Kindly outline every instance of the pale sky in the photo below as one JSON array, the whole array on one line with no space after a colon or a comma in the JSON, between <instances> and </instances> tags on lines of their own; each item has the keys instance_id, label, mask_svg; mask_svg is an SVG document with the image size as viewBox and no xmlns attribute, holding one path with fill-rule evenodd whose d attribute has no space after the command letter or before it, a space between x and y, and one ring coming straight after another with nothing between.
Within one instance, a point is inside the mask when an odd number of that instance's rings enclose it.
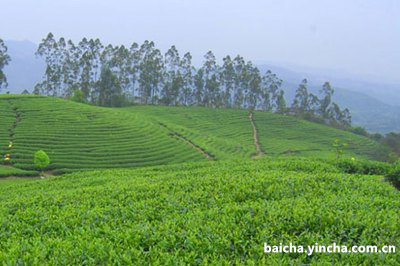
<instances>
[{"instance_id":1,"label":"pale sky","mask_svg":"<svg viewBox=\"0 0 400 266\"><path fill-rule=\"evenodd\" d=\"M387 82L400 82L400 0L394 0L259 0L200 0L196 1L184 0L150 0L140 1L116 0L112 1L96 0L0 0L0 38L7 40L30 40L37 43L49 32L53 32L57 38L61 36L77 41L83 37L99 37L104 43L123 44L128 45L134 41L140 43L147 39L155 41L157 47L164 51L174 43L182 54L188 50L192 53L196 62L201 62L203 55L210 49L220 58L227 54L235 55L240 54L249 60L259 63L266 62L338 70Z\"/></svg>"}]
</instances>

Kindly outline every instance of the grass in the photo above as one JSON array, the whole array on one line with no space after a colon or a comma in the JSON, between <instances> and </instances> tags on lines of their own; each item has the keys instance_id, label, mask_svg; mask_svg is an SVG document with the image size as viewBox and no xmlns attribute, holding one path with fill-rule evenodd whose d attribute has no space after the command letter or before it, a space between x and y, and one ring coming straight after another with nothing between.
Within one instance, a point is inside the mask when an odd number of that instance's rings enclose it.
<instances>
[{"instance_id":1,"label":"grass","mask_svg":"<svg viewBox=\"0 0 400 266\"><path fill-rule=\"evenodd\" d=\"M0 219L1 223L0 246L0 263L5 264L89 264L93 265L104 264L171 264L274 265L324 264L357 265L399 265L400 254L315 254L311 256L304 254L263 254L263 242L275 245L292 243L296 245L329 245L335 242L341 245L391 245L400 246L400 194L388 183L382 181L382 176L370 176L343 174L331 164L304 158L264 158L256 161L242 160L227 162L206 162L130 169L117 169L74 173L55 178L40 180L5 180L0 183Z\"/></svg>"}]
</instances>

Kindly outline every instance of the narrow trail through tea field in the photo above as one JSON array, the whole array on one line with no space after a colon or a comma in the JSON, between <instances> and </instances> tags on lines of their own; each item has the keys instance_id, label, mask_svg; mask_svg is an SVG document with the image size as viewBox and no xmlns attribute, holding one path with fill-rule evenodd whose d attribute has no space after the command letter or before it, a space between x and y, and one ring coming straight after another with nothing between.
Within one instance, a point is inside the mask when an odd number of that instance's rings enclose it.
<instances>
[{"instance_id":1,"label":"narrow trail through tea field","mask_svg":"<svg viewBox=\"0 0 400 266\"><path fill-rule=\"evenodd\" d=\"M249 112L249 116L248 117L252 125L253 132L253 136L254 144L256 149L256 153L251 157L254 159L258 158L264 155L265 155L264 150L263 152L259 139L258 132L253 116L253 112Z\"/></svg>"},{"instance_id":2,"label":"narrow trail through tea field","mask_svg":"<svg viewBox=\"0 0 400 266\"><path fill-rule=\"evenodd\" d=\"M209 160L216 160L215 156L206 151L201 147L197 145L182 135L174 131L169 128L164 124L159 122L160 126L164 127L165 128L169 131L171 136L176 138L184 142L200 153Z\"/></svg>"},{"instance_id":3,"label":"narrow trail through tea field","mask_svg":"<svg viewBox=\"0 0 400 266\"><path fill-rule=\"evenodd\" d=\"M11 109L15 115L15 119L13 123L9 129L8 128L9 134L9 152L10 156L12 156L13 140L14 140L15 130L20 122L21 122L21 113L17 107L13 105L11 101L7 101L10 106ZM12 165L12 162L10 162L10 165Z\"/></svg>"}]
</instances>

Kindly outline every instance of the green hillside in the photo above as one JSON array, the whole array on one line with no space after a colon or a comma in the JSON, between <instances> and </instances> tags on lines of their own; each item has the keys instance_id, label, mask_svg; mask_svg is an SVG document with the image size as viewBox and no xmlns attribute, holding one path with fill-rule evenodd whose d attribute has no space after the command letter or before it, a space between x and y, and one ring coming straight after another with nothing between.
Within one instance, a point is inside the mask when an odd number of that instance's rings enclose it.
<instances>
[{"instance_id":1,"label":"green hillside","mask_svg":"<svg viewBox=\"0 0 400 266\"><path fill-rule=\"evenodd\" d=\"M400 253L370 253L346 254L340 253L320 254L265 254L263 248L265 242L271 245L287 244L300 245L330 245L334 242L349 247L356 245L391 245L400 246L400 194L388 183L382 182L379 176L348 175L341 173L333 166L316 161L294 158L245 160L229 162L207 162L145 168L82 172L41 180L5 180L0 183L0 217L1 223L0 246L0 264L57 265L101 265L105 264L164 265L297 265L303 264L320 265L399 265Z\"/></svg>"},{"instance_id":2,"label":"green hillside","mask_svg":"<svg viewBox=\"0 0 400 266\"><path fill-rule=\"evenodd\" d=\"M226 109L213 109L198 107L170 107L148 106L125 108L133 114L141 113L165 124L170 128L199 144L219 159L240 158L249 158L256 153L250 119L248 110ZM345 150L345 155L378 160L386 155L388 150L373 140L344 131L292 117L258 111L254 113L253 118L257 128L259 140L263 152L268 156L296 155L323 158L331 158L335 155L332 150L332 143L337 139L349 145Z\"/></svg>"},{"instance_id":3,"label":"green hillside","mask_svg":"<svg viewBox=\"0 0 400 266\"><path fill-rule=\"evenodd\" d=\"M248 111L231 109L210 109L198 107L179 107L141 106L117 109L97 107L49 97L25 96L2 96L0 98L0 155L11 154L11 162L14 167L27 170L34 170L32 157L35 150L44 149L52 159L50 169L67 171L71 170L109 168L134 167L197 161L251 158L257 154L252 123ZM261 112L256 112L253 118L262 151L268 156L291 155L313 156L323 158L333 158L332 143L336 138L350 145L344 155L378 159L386 150L372 140L343 131L285 116ZM7 148L11 140L14 148Z\"/></svg>"},{"instance_id":4,"label":"green hillside","mask_svg":"<svg viewBox=\"0 0 400 266\"><path fill-rule=\"evenodd\" d=\"M387 154L387 150L373 140L363 137L341 130L310 122L293 117L261 112L256 112L254 116L259 131L260 141L263 147L265 147L267 153L273 155L283 155L288 154L306 156L315 156L327 158L332 157L332 144L335 139L338 139L349 146L345 148L347 155L352 156L378 160Z\"/></svg>"},{"instance_id":5,"label":"green hillside","mask_svg":"<svg viewBox=\"0 0 400 266\"><path fill-rule=\"evenodd\" d=\"M49 154L52 162L51 167L58 169L109 168L122 167L130 167L206 160L203 155L184 143L170 136L168 130L138 114L132 114L116 109L109 109L80 104L56 98L32 97L2 97L0 99L2 129L1 136L1 154L11 152L13 166L24 169L33 169L33 155L36 150L43 149ZM10 152L7 147L11 139L14 146ZM17 121L16 117L18 113L20 117ZM9 132L12 127L11 138Z\"/></svg>"}]
</instances>

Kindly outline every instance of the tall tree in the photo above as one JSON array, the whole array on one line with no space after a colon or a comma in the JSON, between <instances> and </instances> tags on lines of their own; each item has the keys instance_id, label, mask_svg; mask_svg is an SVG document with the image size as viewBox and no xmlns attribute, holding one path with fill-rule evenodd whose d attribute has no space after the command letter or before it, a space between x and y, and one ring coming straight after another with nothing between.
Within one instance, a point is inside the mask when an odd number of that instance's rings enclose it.
<instances>
[{"instance_id":1,"label":"tall tree","mask_svg":"<svg viewBox=\"0 0 400 266\"><path fill-rule=\"evenodd\" d=\"M97 97L98 97L98 93L95 86L96 86L98 78L98 72L101 65L100 61L101 59L102 50L104 47L101 43L99 39L92 39L88 40L84 37L78 45L80 52L80 69L81 67L80 76L80 86L83 93L86 98L90 98L92 102L95 102Z\"/></svg>"},{"instance_id":2,"label":"tall tree","mask_svg":"<svg viewBox=\"0 0 400 266\"><path fill-rule=\"evenodd\" d=\"M154 47L154 43L146 40L140 47L140 52L141 62L139 67L140 69L139 79L140 87L140 92L141 102L145 104L151 103L154 104L158 102L158 94L159 90L163 77L163 63L162 56L159 50Z\"/></svg>"},{"instance_id":3,"label":"tall tree","mask_svg":"<svg viewBox=\"0 0 400 266\"><path fill-rule=\"evenodd\" d=\"M54 37L53 33L49 33L42 41L39 45L38 49L35 54L44 57L46 64L46 68L44 77L44 81L35 85L34 92L43 94L56 96L62 81L61 80L61 68L59 64L60 60L59 58L60 54L58 48L58 44Z\"/></svg>"},{"instance_id":4,"label":"tall tree","mask_svg":"<svg viewBox=\"0 0 400 266\"><path fill-rule=\"evenodd\" d=\"M240 108L243 106L244 102L244 92L246 80L246 65L244 60L242 56L237 55L234 59L233 62L235 73L234 78L235 76L234 89L234 97L233 107L236 108Z\"/></svg>"},{"instance_id":5,"label":"tall tree","mask_svg":"<svg viewBox=\"0 0 400 266\"><path fill-rule=\"evenodd\" d=\"M334 92L334 91L329 82L325 82L323 85L322 89L320 91L322 98L319 102L319 114L325 119L329 119L330 117L330 110L329 108L331 104L332 96Z\"/></svg>"},{"instance_id":6,"label":"tall tree","mask_svg":"<svg viewBox=\"0 0 400 266\"><path fill-rule=\"evenodd\" d=\"M284 96L284 92L283 90L279 90L278 94L277 92L276 103L276 113L283 114L287 113L286 112L286 102Z\"/></svg>"},{"instance_id":7,"label":"tall tree","mask_svg":"<svg viewBox=\"0 0 400 266\"><path fill-rule=\"evenodd\" d=\"M10 61L11 60L9 55L7 53L7 48L3 40L1 38L0 41L0 91L2 87L7 87L7 85L8 85L6 76L3 71L3 69Z\"/></svg>"},{"instance_id":8,"label":"tall tree","mask_svg":"<svg viewBox=\"0 0 400 266\"><path fill-rule=\"evenodd\" d=\"M271 112L275 109L276 110L278 106L277 107L278 97L279 97L282 84L283 81L277 77L277 75L268 70L262 78L261 93L260 91L261 99L260 108L265 111L270 112Z\"/></svg>"},{"instance_id":9,"label":"tall tree","mask_svg":"<svg viewBox=\"0 0 400 266\"><path fill-rule=\"evenodd\" d=\"M136 97L138 96L139 91L138 84L139 86L138 78L139 80L140 67L140 63L141 57L140 53L139 46L136 42L133 42L130 47L129 49L130 55L130 59L131 65L129 69L130 69L130 88L132 96L133 101L137 102L136 101Z\"/></svg>"},{"instance_id":10,"label":"tall tree","mask_svg":"<svg viewBox=\"0 0 400 266\"><path fill-rule=\"evenodd\" d=\"M204 76L204 70L202 67L198 69L194 77L194 96L193 94L195 104L199 106L204 106L204 98L205 90L204 85L205 87Z\"/></svg>"},{"instance_id":11,"label":"tall tree","mask_svg":"<svg viewBox=\"0 0 400 266\"><path fill-rule=\"evenodd\" d=\"M246 107L252 110L256 109L260 100L261 90L261 84L262 80L259 69L257 68L252 66L251 62L250 61L247 65L248 76L249 80L248 81L249 83L248 88L249 88L248 92L246 96L247 101L247 105Z\"/></svg>"},{"instance_id":12,"label":"tall tree","mask_svg":"<svg viewBox=\"0 0 400 266\"><path fill-rule=\"evenodd\" d=\"M192 104L194 100L192 96L193 92L193 76L194 68L192 65L192 57L190 53L188 52L189 53L185 53L185 54L180 62L180 67L182 74L182 87L179 100L184 105L190 105Z\"/></svg>"},{"instance_id":13,"label":"tall tree","mask_svg":"<svg viewBox=\"0 0 400 266\"><path fill-rule=\"evenodd\" d=\"M224 107L231 107L232 105L232 96L234 92L235 76L235 71L233 62L230 56L229 55L224 58L223 59L223 64L221 68L220 77L222 90L221 88L221 95Z\"/></svg>"},{"instance_id":14,"label":"tall tree","mask_svg":"<svg viewBox=\"0 0 400 266\"><path fill-rule=\"evenodd\" d=\"M307 79L303 79L298 88L296 91L295 97L293 101L292 106L293 111L297 114L302 114L306 113L309 108L309 97L307 85Z\"/></svg>"},{"instance_id":15,"label":"tall tree","mask_svg":"<svg viewBox=\"0 0 400 266\"><path fill-rule=\"evenodd\" d=\"M204 78L205 86L204 84L205 91L203 99L204 103L204 106L211 107L219 107L221 104L221 100L219 88L218 71L218 67L216 63L216 58L212 51L210 51L204 56L205 60L203 65L204 73Z\"/></svg>"},{"instance_id":16,"label":"tall tree","mask_svg":"<svg viewBox=\"0 0 400 266\"><path fill-rule=\"evenodd\" d=\"M164 57L164 61L165 71L163 81L162 102L168 105L177 105L178 101L179 93L183 86L183 78L181 73L180 66L181 60L179 54L175 46L172 46L166 53Z\"/></svg>"},{"instance_id":17,"label":"tall tree","mask_svg":"<svg viewBox=\"0 0 400 266\"><path fill-rule=\"evenodd\" d=\"M111 107L120 106L123 104L123 98L122 89L119 82L118 78L111 70L107 64L102 66L100 77L98 84L98 105L103 106L107 106Z\"/></svg>"}]
</instances>

